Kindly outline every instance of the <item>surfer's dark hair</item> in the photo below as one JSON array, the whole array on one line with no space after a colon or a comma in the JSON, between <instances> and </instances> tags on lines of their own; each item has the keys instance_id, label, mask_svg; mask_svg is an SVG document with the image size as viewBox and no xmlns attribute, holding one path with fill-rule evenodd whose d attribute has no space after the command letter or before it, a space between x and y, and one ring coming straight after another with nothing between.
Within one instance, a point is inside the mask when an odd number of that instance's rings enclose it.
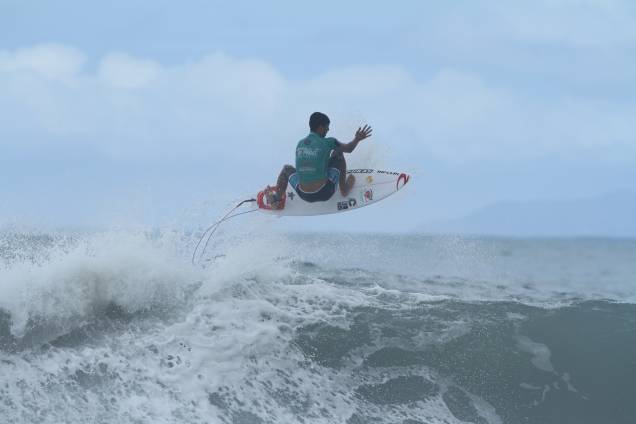
<instances>
[{"instance_id":1,"label":"surfer's dark hair","mask_svg":"<svg viewBox=\"0 0 636 424\"><path fill-rule=\"evenodd\" d=\"M315 112L311 114L309 121L309 126L311 131L315 131L321 126L325 126L329 125L330 121L327 115L324 114L320 112Z\"/></svg>"}]
</instances>

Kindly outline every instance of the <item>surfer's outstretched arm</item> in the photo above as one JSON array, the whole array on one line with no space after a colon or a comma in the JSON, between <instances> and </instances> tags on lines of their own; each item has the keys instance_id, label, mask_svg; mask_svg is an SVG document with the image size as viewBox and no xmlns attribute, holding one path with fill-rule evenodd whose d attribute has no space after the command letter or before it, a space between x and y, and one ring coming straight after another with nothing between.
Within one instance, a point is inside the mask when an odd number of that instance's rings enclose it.
<instances>
[{"instance_id":1,"label":"surfer's outstretched arm","mask_svg":"<svg viewBox=\"0 0 636 424\"><path fill-rule=\"evenodd\" d=\"M345 144L341 144L335 151L345 153L350 153L354 151L360 141L364 140L372 135L372 128L368 125L364 125L365 126L358 129L355 134L354 139L350 142Z\"/></svg>"}]
</instances>

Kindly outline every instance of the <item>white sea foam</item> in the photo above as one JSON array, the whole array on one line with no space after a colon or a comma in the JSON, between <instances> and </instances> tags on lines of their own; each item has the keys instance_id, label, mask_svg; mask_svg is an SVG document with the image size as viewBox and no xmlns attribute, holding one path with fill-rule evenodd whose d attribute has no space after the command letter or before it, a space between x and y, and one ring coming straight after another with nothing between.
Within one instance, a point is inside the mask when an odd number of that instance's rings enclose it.
<instances>
[{"instance_id":1,"label":"white sea foam","mask_svg":"<svg viewBox=\"0 0 636 424\"><path fill-rule=\"evenodd\" d=\"M75 241L65 246L54 245L47 253L44 261L26 261L10 264L0 269L0 307L11 314L11 331L16 337L24 336L30 321L55 321L69 325L80 323L96 312L112 303L130 313L151 308L158 305L169 305L181 299L183 286L196 280L196 272L182 259L176 256L173 249L165 244L165 240L153 240L144 233L111 232L92 235Z\"/></svg>"},{"instance_id":2,"label":"white sea foam","mask_svg":"<svg viewBox=\"0 0 636 424\"><path fill-rule=\"evenodd\" d=\"M398 291L371 287L363 291L300 272L286 239L261 233L256 240L235 241L223 247L224 255L204 267L194 266L166 240L141 233L108 233L89 236L53 253L42 264L18 263L2 269L2 308L11 313L13 335L19 337L29 331L29 323L35 318L66 323L68 329L88 319L104 304L113 303L131 313L160 305L180 309L180 318L165 324L109 335L97 345L79 345L74 348L50 347L45 355L27 349L20 354L3 354L2 370L6 384L0 391L6 402L0 410L14 421L69 422L114 422L129 421L169 423L213 420L229 411L247 421L258 416L278 422L296 422L298 413L318 423L338 422L355 410L357 385L379 383L375 377L356 377L312 364L292 341L298 327L320 322L345 328L350 324L349 315L354 308L384 304L387 296L400 296ZM432 422L455 422L437 397L414 409L374 407L367 412L372 416L415 417L424 410ZM48 404L46 415L38 413Z\"/></svg>"}]
</instances>

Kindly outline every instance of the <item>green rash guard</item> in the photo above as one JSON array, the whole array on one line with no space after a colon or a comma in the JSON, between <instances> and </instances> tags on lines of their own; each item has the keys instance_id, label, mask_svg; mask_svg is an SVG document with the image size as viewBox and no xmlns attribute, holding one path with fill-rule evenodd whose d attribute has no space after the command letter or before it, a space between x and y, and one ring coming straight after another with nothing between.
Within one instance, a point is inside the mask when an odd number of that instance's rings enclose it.
<instances>
[{"instance_id":1,"label":"green rash guard","mask_svg":"<svg viewBox=\"0 0 636 424\"><path fill-rule=\"evenodd\" d=\"M330 158L331 151L337 148L340 144L335 138L323 138L312 131L308 136L298 142L296 149L296 171L299 177L300 184L310 183L326 179L327 177L327 168Z\"/></svg>"}]
</instances>

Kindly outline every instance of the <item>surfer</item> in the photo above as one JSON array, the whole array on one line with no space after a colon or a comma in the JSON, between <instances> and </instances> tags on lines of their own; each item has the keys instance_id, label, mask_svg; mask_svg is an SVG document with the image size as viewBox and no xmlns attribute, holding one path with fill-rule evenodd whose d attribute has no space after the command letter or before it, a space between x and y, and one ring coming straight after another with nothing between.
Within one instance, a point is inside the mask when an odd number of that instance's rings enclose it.
<instances>
[{"instance_id":1,"label":"surfer","mask_svg":"<svg viewBox=\"0 0 636 424\"><path fill-rule=\"evenodd\" d=\"M282 208L282 200L287 188L288 183L294 188L300 198L308 202L316 202L329 200L335 192L336 186L340 186L340 192L344 198L348 195L355 182L355 175L348 175L344 153L350 153L354 151L359 142L371 136L372 128L368 125L358 128L352 141L348 143L341 143L333 137L326 137L330 122L328 116L320 112L313 112L309 120L310 134L298 142L296 149L296 167L289 165L285 165L278 176L275 194L270 191L271 197L268 202L275 209Z\"/></svg>"}]
</instances>

